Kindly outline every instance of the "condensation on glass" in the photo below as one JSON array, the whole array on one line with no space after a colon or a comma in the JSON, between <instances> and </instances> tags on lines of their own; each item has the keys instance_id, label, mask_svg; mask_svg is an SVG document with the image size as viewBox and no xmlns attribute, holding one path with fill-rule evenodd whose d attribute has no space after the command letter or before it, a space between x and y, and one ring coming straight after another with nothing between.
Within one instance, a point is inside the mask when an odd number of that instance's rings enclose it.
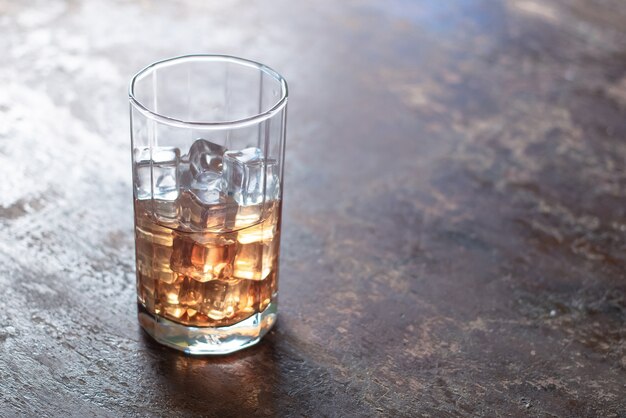
<instances>
[{"instance_id":1,"label":"condensation on glass","mask_svg":"<svg viewBox=\"0 0 626 418\"><path fill-rule=\"evenodd\" d=\"M193 354L226 354L254 344L275 324L277 311L278 271L287 97L287 83L278 73L259 63L228 56L195 55L169 59L150 65L135 75L130 84L131 135L135 226L137 286L139 321L144 330L160 343Z\"/></svg>"}]
</instances>

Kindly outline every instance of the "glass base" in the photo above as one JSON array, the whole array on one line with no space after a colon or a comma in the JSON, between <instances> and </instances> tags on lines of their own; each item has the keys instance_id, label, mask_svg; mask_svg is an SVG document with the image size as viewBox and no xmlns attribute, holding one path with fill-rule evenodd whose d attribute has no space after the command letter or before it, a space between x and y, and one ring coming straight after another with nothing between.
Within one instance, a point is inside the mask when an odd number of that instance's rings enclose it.
<instances>
[{"instance_id":1,"label":"glass base","mask_svg":"<svg viewBox=\"0 0 626 418\"><path fill-rule=\"evenodd\" d=\"M198 327L186 326L149 313L142 304L138 304L138 314L139 322L143 329L159 343L186 353L194 355L215 355L228 354L256 344L272 327L276 321L277 313L277 302L271 302L264 311L257 313L246 319L234 325L222 327Z\"/></svg>"}]
</instances>

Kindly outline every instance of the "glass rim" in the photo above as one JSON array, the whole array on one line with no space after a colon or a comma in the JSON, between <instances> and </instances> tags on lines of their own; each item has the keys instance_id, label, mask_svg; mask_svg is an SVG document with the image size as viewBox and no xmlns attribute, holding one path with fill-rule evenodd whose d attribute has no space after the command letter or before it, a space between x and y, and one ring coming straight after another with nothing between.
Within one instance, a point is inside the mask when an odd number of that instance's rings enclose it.
<instances>
[{"instance_id":1,"label":"glass rim","mask_svg":"<svg viewBox=\"0 0 626 418\"><path fill-rule=\"evenodd\" d=\"M129 86L128 92L130 103L145 116L168 125L198 129L229 129L255 125L270 118L283 109L287 103L288 95L288 88L286 80L277 72L271 68L261 63L251 60L228 55L212 54L190 54L172 57L157 61L150 64L138 71L131 79ZM177 64L198 58L213 61L234 63L248 67L257 69L267 74L280 83L281 89L281 96L277 102L268 110L247 117L234 120L224 121L188 121L164 115L151 110L139 101L134 94L135 84L138 78L162 66Z\"/></svg>"}]
</instances>

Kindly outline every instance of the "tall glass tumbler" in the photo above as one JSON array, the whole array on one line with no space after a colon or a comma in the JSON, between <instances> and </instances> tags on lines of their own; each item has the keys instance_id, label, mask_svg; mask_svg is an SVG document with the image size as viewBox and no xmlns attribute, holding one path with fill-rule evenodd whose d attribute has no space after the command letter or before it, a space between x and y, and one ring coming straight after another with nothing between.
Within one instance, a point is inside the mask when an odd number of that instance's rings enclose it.
<instances>
[{"instance_id":1,"label":"tall glass tumbler","mask_svg":"<svg viewBox=\"0 0 626 418\"><path fill-rule=\"evenodd\" d=\"M134 200L137 284L139 321L144 330L160 343L191 354L226 354L254 344L275 324L277 310L278 272L287 98L287 83L277 72L259 63L229 56L195 55L169 59L152 64L135 75L129 86Z\"/></svg>"}]
</instances>

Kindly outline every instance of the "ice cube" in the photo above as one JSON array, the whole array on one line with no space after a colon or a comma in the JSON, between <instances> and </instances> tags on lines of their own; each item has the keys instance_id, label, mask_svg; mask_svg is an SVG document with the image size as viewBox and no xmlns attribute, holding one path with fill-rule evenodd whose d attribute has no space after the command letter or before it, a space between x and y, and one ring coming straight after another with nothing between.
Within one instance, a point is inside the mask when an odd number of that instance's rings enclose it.
<instances>
[{"instance_id":1,"label":"ice cube","mask_svg":"<svg viewBox=\"0 0 626 418\"><path fill-rule=\"evenodd\" d=\"M225 151L224 147L201 138L195 141L190 148L188 156L188 160L190 164L191 173L195 177L199 174L206 171L218 172L222 172L222 157Z\"/></svg>"},{"instance_id":2,"label":"ice cube","mask_svg":"<svg viewBox=\"0 0 626 418\"><path fill-rule=\"evenodd\" d=\"M180 275L174 283L167 284L161 283L157 283L157 307L156 311L168 318L178 320L184 323L187 322L183 315L187 314L190 317L195 315L199 306L203 302L202 289L199 287L200 283L190 278Z\"/></svg>"},{"instance_id":3,"label":"ice cube","mask_svg":"<svg viewBox=\"0 0 626 418\"><path fill-rule=\"evenodd\" d=\"M151 162L150 155L150 148L146 149L135 149L134 180L134 186L136 198L140 200L146 200L151 198L152 192Z\"/></svg>"},{"instance_id":4,"label":"ice cube","mask_svg":"<svg viewBox=\"0 0 626 418\"><path fill-rule=\"evenodd\" d=\"M188 309L190 308L195 310L202 301L203 299L202 288L201 283L197 281L190 278L186 277L183 282L179 299L180 303L186 305Z\"/></svg>"},{"instance_id":5,"label":"ice cube","mask_svg":"<svg viewBox=\"0 0 626 418\"><path fill-rule=\"evenodd\" d=\"M155 286L155 280L148 275L140 273L138 275L137 287L139 300L148 307L149 305L152 309L154 308Z\"/></svg>"},{"instance_id":6,"label":"ice cube","mask_svg":"<svg viewBox=\"0 0 626 418\"><path fill-rule=\"evenodd\" d=\"M201 312L214 320L222 320L234 318L237 314L246 317L253 313L257 304L258 292L257 288L252 281L246 280L228 281L217 280L205 284L205 297L204 302L200 308Z\"/></svg>"},{"instance_id":7,"label":"ice cube","mask_svg":"<svg viewBox=\"0 0 626 418\"><path fill-rule=\"evenodd\" d=\"M200 282L205 282L220 279L228 279L232 274L234 261L236 250L236 241L234 236L223 235L215 236L214 239L204 242L200 242L194 239L187 234L183 233L175 233L172 255L170 261L170 266L172 270Z\"/></svg>"},{"instance_id":8,"label":"ice cube","mask_svg":"<svg viewBox=\"0 0 626 418\"><path fill-rule=\"evenodd\" d=\"M180 193L185 190L190 190L194 177L191 171L190 163L185 161L182 158L178 168L179 188Z\"/></svg>"},{"instance_id":9,"label":"ice cube","mask_svg":"<svg viewBox=\"0 0 626 418\"><path fill-rule=\"evenodd\" d=\"M276 161L272 159L268 159L266 163L266 169L267 173L266 182L266 201L275 200L279 200L281 195L280 182L280 178L279 167Z\"/></svg>"},{"instance_id":10,"label":"ice cube","mask_svg":"<svg viewBox=\"0 0 626 418\"><path fill-rule=\"evenodd\" d=\"M153 207L154 213L157 217L169 220L175 217L176 208L175 201L179 195L178 166L180 159L180 152L178 148L170 147L156 147L151 149L147 148L135 150L135 188L137 199L141 200L152 199L154 204Z\"/></svg>"},{"instance_id":11,"label":"ice cube","mask_svg":"<svg viewBox=\"0 0 626 418\"><path fill-rule=\"evenodd\" d=\"M223 195L222 188L222 178L221 173L209 171L205 171L198 174L191 182L190 191L203 203L208 205L220 203Z\"/></svg>"},{"instance_id":12,"label":"ice cube","mask_svg":"<svg viewBox=\"0 0 626 418\"><path fill-rule=\"evenodd\" d=\"M266 308L277 295L277 280L276 271L272 271L262 282L256 282L260 284L259 301L259 310L262 311ZM269 316L268 320L273 322L274 318L270 317Z\"/></svg>"},{"instance_id":13,"label":"ice cube","mask_svg":"<svg viewBox=\"0 0 626 418\"><path fill-rule=\"evenodd\" d=\"M179 299L181 290L181 286L184 280L184 276L179 276L174 282L168 283L160 281L156 281L155 293L156 293L157 304L160 309L174 308L178 307L179 303L180 303Z\"/></svg>"},{"instance_id":14,"label":"ice cube","mask_svg":"<svg viewBox=\"0 0 626 418\"><path fill-rule=\"evenodd\" d=\"M178 194L177 166L180 159L180 152L178 148L166 147L153 149L152 154L152 173L154 186L153 189L153 198L170 201L175 200Z\"/></svg>"},{"instance_id":15,"label":"ice cube","mask_svg":"<svg viewBox=\"0 0 626 418\"><path fill-rule=\"evenodd\" d=\"M262 151L258 148L252 147L241 150L225 151L223 159L223 174L226 190L229 196L231 196L241 205L254 205L262 202L264 193L264 181L263 170L265 165Z\"/></svg>"},{"instance_id":16,"label":"ice cube","mask_svg":"<svg viewBox=\"0 0 626 418\"><path fill-rule=\"evenodd\" d=\"M241 207L236 220L235 227L242 228L238 233L237 239L239 243L246 244L272 240L277 232L278 210L277 203L265 205L264 218L263 222L252 222L254 216L258 220L261 215L261 206ZM254 214L241 216L242 211L249 208L259 209Z\"/></svg>"},{"instance_id":17,"label":"ice cube","mask_svg":"<svg viewBox=\"0 0 626 418\"><path fill-rule=\"evenodd\" d=\"M177 201L178 207L178 218L179 226L182 230L191 231L206 231L204 230L218 231L234 227L237 215L237 204L231 197L221 194L218 202L208 205L203 203L195 194L190 191L183 191Z\"/></svg>"},{"instance_id":18,"label":"ice cube","mask_svg":"<svg viewBox=\"0 0 626 418\"><path fill-rule=\"evenodd\" d=\"M256 242L240 245L234 262L234 269L233 274L235 278L251 280L262 280L266 279L273 269L277 250L277 241L267 241L265 242L260 241Z\"/></svg>"},{"instance_id":19,"label":"ice cube","mask_svg":"<svg viewBox=\"0 0 626 418\"><path fill-rule=\"evenodd\" d=\"M258 224L261 219L263 215L263 205L251 205L249 206L239 206L237 211L237 215L235 221L235 228L240 229L248 227L255 224Z\"/></svg>"}]
</instances>

